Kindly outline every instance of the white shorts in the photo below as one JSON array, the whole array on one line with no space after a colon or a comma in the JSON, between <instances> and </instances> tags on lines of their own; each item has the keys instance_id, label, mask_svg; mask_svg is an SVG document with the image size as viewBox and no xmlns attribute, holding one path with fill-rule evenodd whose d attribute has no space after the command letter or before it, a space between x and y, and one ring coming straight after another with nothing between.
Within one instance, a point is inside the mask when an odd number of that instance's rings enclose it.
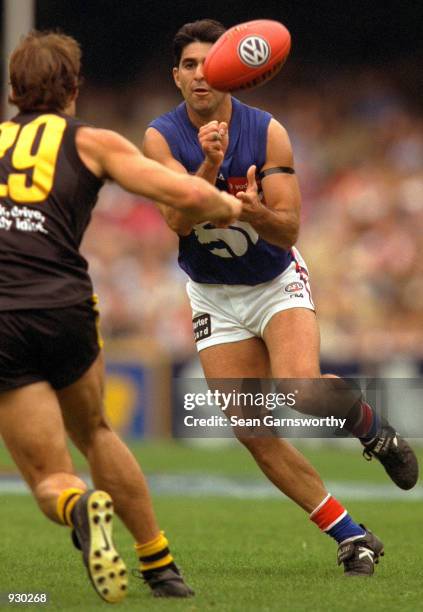
<instances>
[{"instance_id":1,"label":"white shorts","mask_svg":"<svg viewBox=\"0 0 423 612\"><path fill-rule=\"evenodd\" d=\"M300 307L315 310L308 279L308 271L305 263L298 251L293 249L296 260L292 262L284 272L272 280L255 286L216 284L203 284L189 280L186 286L192 309L194 336L198 351L214 345L239 341L255 337L263 337L264 329L274 314L283 310Z\"/></svg>"}]
</instances>

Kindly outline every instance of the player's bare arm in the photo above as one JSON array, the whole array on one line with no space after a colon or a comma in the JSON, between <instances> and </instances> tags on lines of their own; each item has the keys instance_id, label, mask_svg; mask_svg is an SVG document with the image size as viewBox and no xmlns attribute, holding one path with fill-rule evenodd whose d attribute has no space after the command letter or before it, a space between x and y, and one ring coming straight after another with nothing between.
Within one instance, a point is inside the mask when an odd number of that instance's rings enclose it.
<instances>
[{"instance_id":1,"label":"player's bare arm","mask_svg":"<svg viewBox=\"0 0 423 612\"><path fill-rule=\"evenodd\" d=\"M76 141L78 152L84 164L98 177L114 180L125 189L179 210L193 223L214 219L216 223L223 224L229 223L238 216L240 207L234 198L220 192L206 182L198 178L179 173L145 156L132 144L124 138L112 131L83 127L78 130Z\"/></svg>"},{"instance_id":2,"label":"player's bare arm","mask_svg":"<svg viewBox=\"0 0 423 612\"><path fill-rule=\"evenodd\" d=\"M266 175L262 179L262 183L265 205L260 202L257 191L257 185L255 179L255 167L251 167L248 172L248 184L246 192L241 192L236 195L243 202L243 209L240 220L249 222L264 240L288 250L297 240L299 228L301 198L297 179L295 174L279 171ZM268 129L267 153L266 161L260 172L274 168L293 168L293 157L291 145L286 130L276 120L272 119Z\"/></svg>"},{"instance_id":3,"label":"player's bare arm","mask_svg":"<svg viewBox=\"0 0 423 612\"><path fill-rule=\"evenodd\" d=\"M145 134L142 146L143 153L148 158L156 160L168 168L180 173L187 175L186 168L174 158L166 141L162 135L155 128L148 128ZM166 222L170 229L182 237L190 234L194 224L183 212L157 202L158 207Z\"/></svg>"}]
</instances>

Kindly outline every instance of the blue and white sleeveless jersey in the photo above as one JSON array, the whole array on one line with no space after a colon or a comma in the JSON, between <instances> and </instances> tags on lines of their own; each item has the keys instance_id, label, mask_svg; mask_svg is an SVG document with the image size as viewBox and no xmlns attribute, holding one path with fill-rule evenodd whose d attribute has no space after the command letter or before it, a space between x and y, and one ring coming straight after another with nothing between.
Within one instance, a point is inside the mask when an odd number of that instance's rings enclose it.
<instances>
[{"instance_id":1,"label":"blue and white sleeveless jersey","mask_svg":"<svg viewBox=\"0 0 423 612\"><path fill-rule=\"evenodd\" d=\"M189 236L180 238L179 259L180 267L197 283L240 285L256 285L271 280L283 272L293 260L291 253L269 243L262 239L249 223L238 221L228 228L220 229L209 223L197 224ZM247 106L236 99L232 98L232 115L229 127L229 146L218 175L216 186L234 195L239 191L245 191L247 184L246 174L249 167L253 164L260 170L266 161L267 132L271 115L261 110ZM155 119L149 126L155 128L166 140L174 158L180 162L190 174L195 174L205 157L198 141L198 130L189 119L185 103L181 103L176 109Z\"/></svg>"}]
</instances>

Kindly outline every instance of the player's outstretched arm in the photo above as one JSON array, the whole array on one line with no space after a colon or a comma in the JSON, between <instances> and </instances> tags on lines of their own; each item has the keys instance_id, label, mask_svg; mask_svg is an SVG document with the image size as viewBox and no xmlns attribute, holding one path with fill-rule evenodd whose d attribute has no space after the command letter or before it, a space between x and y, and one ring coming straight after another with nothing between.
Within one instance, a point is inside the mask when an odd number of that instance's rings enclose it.
<instances>
[{"instance_id":1,"label":"player's outstretched arm","mask_svg":"<svg viewBox=\"0 0 423 612\"><path fill-rule=\"evenodd\" d=\"M247 191L238 193L237 197L243 202L243 211L239 219L249 222L263 239L282 248L287 249L294 245L298 237L300 218L301 197L296 174L285 171L293 167L293 157L291 145L286 130L273 118L269 124L266 161L260 172L265 175L261 179L263 192L266 205L262 204L258 198L254 170L250 169L248 173L248 184ZM266 175L267 170L272 171Z\"/></svg>"},{"instance_id":2,"label":"player's outstretched arm","mask_svg":"<svg viewBox=\"0 0 423 612\"><path fill-rule=\"evenodd\" d=\"M84 164L98 177L114 180L125 189L172 207L182 212L193 224L208 220L212 220L219 225L226 225L238 217L240 210L239 203L227 194L223 194L206 182L196 177L180 174L142 155L138 149L123 137L112 131L83 127L77 131L76 142L77 150Z\"/></svg>"}]
</instances>

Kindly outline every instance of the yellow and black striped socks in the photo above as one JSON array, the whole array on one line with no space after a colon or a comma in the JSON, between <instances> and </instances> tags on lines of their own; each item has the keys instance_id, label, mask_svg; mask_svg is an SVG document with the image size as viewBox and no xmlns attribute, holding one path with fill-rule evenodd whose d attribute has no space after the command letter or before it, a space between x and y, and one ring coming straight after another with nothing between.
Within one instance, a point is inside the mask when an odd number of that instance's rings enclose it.
<instances>
[{"instance_id":1,"label":"yellow and black striped socks","mask_svg":"<svg viewBox=\"0 0 423 612\"><path fill-rule=\"evenodd\" d=\"M161 531L156 538L144 544L135 544L135 548L140 564L140 571L144 573L152 570L161 569L173 564L173 558L169 550L167 537L166 539L163 531Z\"/></svg>"},{"instance_id":2,"label":"yellow and black striped socks","mask_svg":"<svg viewBox=\"0 0 423 612\"><path fill-rule=\"evenodd\" d=\"M76 488L68 488L61 492L58 498L57 502L56 511L61 523L68 526L73 526L71 515L73 509L75 505L79 499L85 492L84 490Z\"/></svg>"}]
</instances>

